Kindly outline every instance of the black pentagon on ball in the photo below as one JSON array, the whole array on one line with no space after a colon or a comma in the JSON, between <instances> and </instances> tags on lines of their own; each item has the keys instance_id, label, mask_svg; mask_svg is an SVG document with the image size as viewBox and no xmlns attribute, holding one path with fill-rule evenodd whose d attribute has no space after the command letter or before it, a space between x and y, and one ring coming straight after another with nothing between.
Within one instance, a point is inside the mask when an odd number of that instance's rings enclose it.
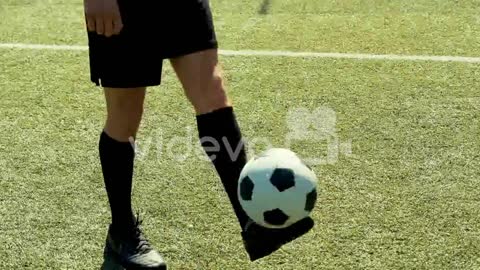
<instances>
[{"instance_id":1,"label":"black pentagon on ball","mask_svg":"<svg viewBox=\"0 0 480 270\"><path fill-rule=\"evenodd\" d=\"M254 184L252 180L247 176L243 178L240 184L240 195L243 200L248 201L252 199L253 190L254 188Z\"/></svg>"},{"instance_id":2,"label":"black pentagon on ball","mask_svg":"<svg viewBox=\"0 0 480 270\"><path fill-rule=\"evenodd\" d=\"M277 226L283 225L288 219L289 218L282 210L278 209L273 209L275 210L272 210L264 212L264 220L269 224Z\"/></svg>"},{"instance_id":3,"label":"black pentagon on ball","mask_svg":"<svg viewBox=\"0 0 480 270\"><path fill-rule=\"evenodd\" d=\"M293 170L286 168L276 168L270 178L270 183L277 188L279 192L282 192L294 186L295 184L295 176Z\"/></svg>"},{"instance_id":4,"label":"black pentagon on ball","mask_svg":"<svg viewBox=\"0 0 480 270\"><path fill-rule=\"evenodd\" d=\"M307 194L306 198L305 211L309 211L308 212L312 211L315 205L317 198L317 194L316 189L313 189L312 191Z\"/></svg>"}]
</instances>

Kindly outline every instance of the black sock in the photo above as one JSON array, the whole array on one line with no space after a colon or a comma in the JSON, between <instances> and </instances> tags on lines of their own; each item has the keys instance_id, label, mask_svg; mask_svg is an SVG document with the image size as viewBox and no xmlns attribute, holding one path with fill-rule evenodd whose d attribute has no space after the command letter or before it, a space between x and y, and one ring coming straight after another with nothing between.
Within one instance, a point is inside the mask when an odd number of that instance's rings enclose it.
<instances>
[{"instance_id":1,"label":"black sock","mask_svg":"<svg viewBox=\"0 0 480 270\"><path fill-rule=\"evenodd\" d=\"M119 229L133 227L134 217L131 205L131 196L134 158L134 150L130 142L119 142L110 137L103 131L100 136L99 147L99 151L101 164L105 186L110 206L112 218L112 227Z\"/></svg>"},{"instance_id":2,"label":"black sock","mask_svg":"<svg viewBox=\"0 0 480 270\"><path fill-rule=\"evenodd\" d=\"M237 194L237 186L240 173L247 161L247 157L240 130L232 107L226 107L215 111L197 116L197 123L199 135L203 149L210 158L219 176L232 205L241 227L244 228L248 220L248 217L243 210L239 202ZM215 146L211 141L212 139L218 143Z\"/></svg>"}]
</instances>

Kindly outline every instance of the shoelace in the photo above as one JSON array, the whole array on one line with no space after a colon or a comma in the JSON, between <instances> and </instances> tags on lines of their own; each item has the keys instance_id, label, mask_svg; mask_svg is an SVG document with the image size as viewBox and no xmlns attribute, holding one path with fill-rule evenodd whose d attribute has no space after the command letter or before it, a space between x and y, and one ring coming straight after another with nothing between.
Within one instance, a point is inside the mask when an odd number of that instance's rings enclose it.
<instances>
[{"instance_id":1,"label":"shoelace","mask_svg":"<svg viewBox=\"0 0 480 270\"><path fill-rule=\"evenodd\" d=\"M142 222L143 222L140 218L140 213L137 213L137 215L134 226L134 234L136 245L136 250L138 250L145 253L150 251L151 247L147 239L145 238L141 229Z\"/></svg>"}]
</instances>

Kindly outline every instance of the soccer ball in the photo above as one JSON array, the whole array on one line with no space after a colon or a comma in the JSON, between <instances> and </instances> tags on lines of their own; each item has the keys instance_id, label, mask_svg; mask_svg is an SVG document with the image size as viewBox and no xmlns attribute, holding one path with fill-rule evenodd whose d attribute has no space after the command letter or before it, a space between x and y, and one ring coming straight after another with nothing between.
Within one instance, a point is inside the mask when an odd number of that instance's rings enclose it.
<instances>
[{"instance_id":1,"label":"soccer ball","mask_svg":"<svg viewBox=\"0 0 480 270\"><path fill-rule=\"evenodd\" d=\"M317 178L315 174L295 153L290 150L282 148L274 148L266 151L248 161L241 173L238 184L238 196L241 206L249 217L257 224L269 228L285 228L310 215L315 205L317 198Z\"/></svg>"}]
</instances>

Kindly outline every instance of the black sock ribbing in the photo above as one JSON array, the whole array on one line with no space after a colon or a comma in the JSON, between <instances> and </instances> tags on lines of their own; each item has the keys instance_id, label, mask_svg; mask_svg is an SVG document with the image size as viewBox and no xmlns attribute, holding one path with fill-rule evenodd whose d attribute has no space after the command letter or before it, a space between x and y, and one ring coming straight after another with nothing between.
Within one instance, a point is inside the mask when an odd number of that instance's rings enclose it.
<instances>
[{"instance_id":1,"label":"black sock ribbing","mask_svg":"<svg viewBox=\"0 0 480 270\"><path fill-rule=\"evenodd\" d=\"M243 168L247 161L246 153L242 138L241 132L232 107L226 107L215 111L197 116L197 125L201 144L206 153L210 158L219 176L232 205L241 227L244 228L248 220L248 218L241 206L238 199L237 192L238 179ZM213 148L212 140L218 142Z\"/></svg>"},{"instance_id":2,"label":"black sock ribbing","mask_svg":"<svg viewBox=\"0 0 480 270\"><path fill-rule=\"evenodd\" d=\"M112 226L118 228L128 228L133 226L134 218L131 203L132 179L133 175L134 155L134 150L132 146L129 142L119 142L109 136L104 132L102 132L100 137L99 146L99 151L101 164L104 180L104 182L110 206L112 218Z\"/></svg>"}]
</instances>

